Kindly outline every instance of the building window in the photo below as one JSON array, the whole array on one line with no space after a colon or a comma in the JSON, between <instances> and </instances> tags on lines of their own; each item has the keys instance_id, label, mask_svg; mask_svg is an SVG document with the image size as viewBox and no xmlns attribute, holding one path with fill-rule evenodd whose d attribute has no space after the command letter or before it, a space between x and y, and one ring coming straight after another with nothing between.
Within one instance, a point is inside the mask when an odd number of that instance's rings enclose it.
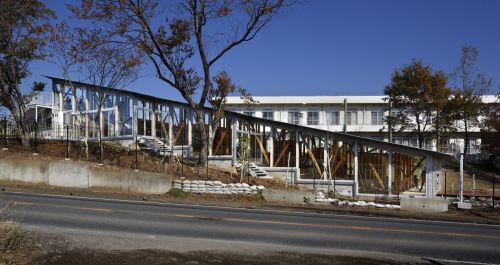
<instances>
[{"instance_id":1,"label":"building window","mask_svg":"<svg viewBox=\"0 0 500 265\"><path fill-rule=\"evenodd\" d=\"M338 125L340 124L339 119L339 112L337 111L333 112L328 112L326 113L327 123L329 125Z\"/></svg>"},{"instance_id":2,"label":"building window","mask_svg":"<svg viewBox=\"0 0 500 265\"><path fill-rule=\"evenodd\" d=\"M372 111L371 114L371 125L382 125L383 123L383 112L379 111Z\"/></svg>"},{"instance_id":3,"label":"building window","mask_svg":"<svg viewBox=\"0 0 500 265\"><path fill-rule=\"evenodd\" d=\"M299 111L289 111L288 114L288 122L292 124L300 124L300 120L301 114Z\"/></svg>"},{"instance_id":4,"label":"building window","mask_svg":"<svg viewBox=\"0 0 500 265\"><path fill-rule=\"evenodd\" d=\"M308 111L307 116L307 124L310 125L318 125L319 123L319 112L317 111Z\"/></svg>"},{"instance_id":5,"label":"building window","mask_svg":"<svg viewBox=\"0 0 500 265\"><path fill-rule=\"evenodd\" d=\"M357 125L357 110L348 110L347 113L347 125Z\"/></svg>"},{"instance_id":6,"label":"building window","mask_svg":"<svg viewBox=\"0 0 500 265\"><path fill-rule=\"evenodd\" d=\"M253 111L243 111L243 114L254 117L255 116L255 112Z\"/></svg>"},{"instance_id":7,"label":"building window","mask_svg":"<svg viewBox=\"0 0 500 265\"><path fill-rule=\"evenodd\" d=\"M262 111L262 118L270 120L274 120L274 112L272 111L264 110L266 111Z\"/></svg>"}]
</instances>

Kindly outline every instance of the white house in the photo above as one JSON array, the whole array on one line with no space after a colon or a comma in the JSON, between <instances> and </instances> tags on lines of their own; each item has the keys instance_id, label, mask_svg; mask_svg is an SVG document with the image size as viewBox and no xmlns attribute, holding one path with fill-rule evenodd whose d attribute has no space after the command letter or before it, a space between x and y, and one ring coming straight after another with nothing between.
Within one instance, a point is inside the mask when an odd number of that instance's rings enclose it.
<instances>
[{"instance_id":1,"label":"white house","mask_svg":"<svg viewBox=\"0 0 500 265\"><path fill-rule=\"evenodd\" d=\"M252 116L317 128L337 132L344 132L344 125L347 133L388 141L388 126L384 119L389 113L388 103L384 100L384 96L254 96L255 103L247 104L239 97L228 97L227 102L227 110L238 112ZM439 151L455 154L460 153L464 144L462 132L456 132ZM408 133L393 134L393 142L411 146L418 146L416 137ZM470 153L479 153L480 145L479 128L475 127L471 130ZM493 103L497 100L496 96L486 94L483 98L484 103ZM425 149L436 150L436 145L434 141L428 140L425 144Z\"/></svg>"}]
</instances>

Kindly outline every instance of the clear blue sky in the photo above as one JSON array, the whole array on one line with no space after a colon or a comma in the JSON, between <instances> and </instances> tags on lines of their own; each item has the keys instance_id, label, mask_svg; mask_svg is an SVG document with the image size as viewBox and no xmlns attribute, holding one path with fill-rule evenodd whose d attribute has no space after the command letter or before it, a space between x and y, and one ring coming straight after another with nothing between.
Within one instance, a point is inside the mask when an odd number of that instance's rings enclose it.
<instances>
[{"instance_id":1,"label":"clear blue sky","mask_svg":"<svg viewBox=\"0 0 500 265\"><path fill-rule=\"evenodd\" d=\"M410 62L412 58L421 59L435 68L449 73L456 67L462 45L473 45L480 50L478 69L494 80L491 93L496 93L500 84L500 0L451 0L447 1L427 0L414 1L394 0L347 0L343 1L323 0L311 0L277 19L251 42L238 47L217 64L215 68L227 70L236 83L248 89L254 96L265 95L381 95L394 69ZM176 91L156 79L155 75L146 71L143 78L131 85L130 89L144 93L174 99L181 99ZM43 80L42 75L61 76L57 69L48 63L36 62L33 66L33 76L24 83L29 84L36 80ZM59 17L68 16L63 1L46 1L47 5L56 11Z\"/></svg>"}]
</instances>

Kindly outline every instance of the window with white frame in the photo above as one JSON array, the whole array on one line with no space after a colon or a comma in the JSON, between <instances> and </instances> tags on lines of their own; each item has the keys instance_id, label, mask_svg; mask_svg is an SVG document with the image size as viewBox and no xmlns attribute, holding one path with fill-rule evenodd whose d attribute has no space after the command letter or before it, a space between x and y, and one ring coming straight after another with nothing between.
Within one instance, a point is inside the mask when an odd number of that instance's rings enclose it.
<instances>
[{"instance_id":1,"label":"window with white frame","mask_svg":"<svg viewBox=\"0 0 500 265\"><path fill-rule=\"evenodd\" d=\"M262 113L262 118L270 120L274 120L274 112L271 110L263 110Z\"/></svg>"},{"instance_id":2,"label":"window with white frame","mask_svg":"<svg viewBox=\"0 0 500 265\"><path fill-rule=\"evenodd\" d=\"M243 111L243 114L250 116L255 116L255 112L250 110L246 110L248 111Z\"/></svg>"},{"instance_id":3,"label":"window with white frame","mask_svg":"<svg viewBox=\"0 0 500 265\"><path fill-rule=\"evenodd\" d=\"M318 125L319 123L319 111L308 111L307 114L307 124L310 125Z\"/></svg>"},{"instance_id":4,"label":"window with white frame","mask_svg":"<svg viewBox=\"0 0 500 265\"><path fill-rule=\"evenodd\" d=\"M383 112L381 111L371 111L371 125L382 125L383 123Z\"/></svg>"},{"instance_id":5,"label":"window with white frame","mask_svg":"<svg viewBox=\"0 0 500 265\"><path fill-rule=\"evenodd\" d=\"M339 119L339 112L337 111L331 111L326 113L327 124L330 125L338 125L340 124Z\"/></svg>"},{"instance_id":6,"label":"window with white frame","mask_svg":"<svg viewBox=\"0 0 500 265\"><path fill-rule=\"evenodd\" d=\"M288 122L294 124L300 124L301 113L298 111L289 111L288 114Z\"/></svg>"},{"instance_id":7,"label":"window with white frame","mask_svg":"<svg viewBox=\"0 0 500 265\"><path fill-rule=\"evenodd\" d=\"M357 110L353 110L348 110L346 115L347 121L347 125L357 125Z\"/></svg>"}]
</instances>

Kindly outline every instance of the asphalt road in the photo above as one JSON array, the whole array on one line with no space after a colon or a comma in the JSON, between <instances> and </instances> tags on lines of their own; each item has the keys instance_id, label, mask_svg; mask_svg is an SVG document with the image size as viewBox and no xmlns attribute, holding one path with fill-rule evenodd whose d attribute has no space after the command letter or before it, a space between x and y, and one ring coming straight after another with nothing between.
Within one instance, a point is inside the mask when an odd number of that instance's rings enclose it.
<instances>
[{"instance_id":1,"label":"asphalt road","mask_svg":"<svg viewBox=\"0 0 500 265\"><path fill-rule=\"evenodd\" d=\"M119 236L119 241L130 239L144 235L154 238L175 238L177 243L186 240L200 244L202 248L211 249L211 242L224 242L236 246L243 243L269 247L278 246L304 250L319 249L340 253L350 251L375 252L384 255L393 254L432 259L439 262L451 264L457 261L488 263L500 263L500 226L433 221L406 220L390 218L370 217L279 211L179 204L76 197L5 192L2 200L15 202L11 214L20 220L25 226L60 230L100 233Z\"/></svg>"}]
</instances>

